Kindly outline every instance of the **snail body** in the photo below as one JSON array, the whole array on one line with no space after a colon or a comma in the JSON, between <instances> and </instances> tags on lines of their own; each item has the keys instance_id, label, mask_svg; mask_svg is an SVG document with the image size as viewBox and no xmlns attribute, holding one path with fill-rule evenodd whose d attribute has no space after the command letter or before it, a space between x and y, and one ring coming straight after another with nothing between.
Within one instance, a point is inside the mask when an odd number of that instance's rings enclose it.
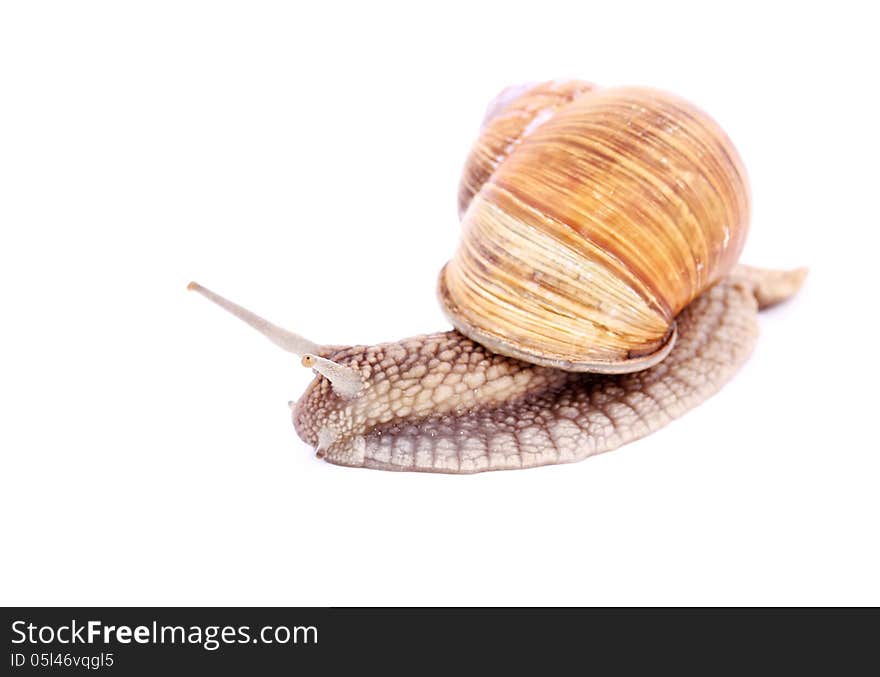
<instances>
[{"instance_id":1,"label":"snail body","mask_svg":"<svg viewBox=\"0 0 880 677\"><path fill-rule=\"evenodd\" d=\"M588 83L574 81L526 86L504 91L491 107L464 170L458 199L463 232L458 251L439 276L438 297L455 330L371 346L321 346L280 328L193 282L190 286L253 326L314 370L317 376L291 411L297 434L327 461L341 465L397 470L467 473L569 462L607 451L654 431L714 394L749 356L757 335L757 311L788 298L798 289L806 271L768 271L736 265L748 228L748 190L741 162L728 138L708 116L677 97L643 88L598 89Z\"/></svg>"}]
</instances>

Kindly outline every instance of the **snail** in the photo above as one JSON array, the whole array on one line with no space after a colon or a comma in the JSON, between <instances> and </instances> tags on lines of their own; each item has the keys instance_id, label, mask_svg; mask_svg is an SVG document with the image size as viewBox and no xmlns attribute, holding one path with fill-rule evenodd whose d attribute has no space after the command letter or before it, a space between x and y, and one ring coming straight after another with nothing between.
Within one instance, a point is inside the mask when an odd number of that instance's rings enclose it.
<instances>
[{"instance_id":1,"label":"snail","mask_svg":"<svg viewBox=\"0 0 880 677\"><path fill-rule=\"evenodd\" d=\"M454 330L371 346L320 345L277 326L194 282L189 286L265 335L314 371L315 378L291 409L296 433L326 461L339 465L390 470L467 473L572 462L616 448L657 430L716 393L749 356L757 337L757 311L789 298L800 288L806 270L775 271L737 264L749 226L749 190L741 160L724 131L700 109L672 94L645 88L600 88L580 80L525 85L506 89L491 104L465 166L458 195L462 234L456 253L439 274L438 299Z\"/></svg>"}]
</instances>

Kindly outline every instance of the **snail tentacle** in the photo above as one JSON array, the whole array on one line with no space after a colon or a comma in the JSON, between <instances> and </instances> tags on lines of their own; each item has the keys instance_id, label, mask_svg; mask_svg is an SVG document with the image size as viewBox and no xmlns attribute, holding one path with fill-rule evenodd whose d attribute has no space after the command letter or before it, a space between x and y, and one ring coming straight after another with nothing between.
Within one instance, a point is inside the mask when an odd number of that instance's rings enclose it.
<instances>
[{"instance_id":1,"label":"snail tentacle","mask_svg":"<svg viewBox=\"0 0 880 677\"><path fill-rule=\"evenodd\" d=\"M334 390L344 398L349 399L356 397L364 387L364 380L356 370L313 354L305 354L302 359L302 365L311 368L317 373L325 377L331 384Z\"/></svg>"},{"instance_id":2,"label":"snail tentacle","mask_svg":"<svg viewBox=\"0 0 880 677\"><path fill-rule=\"evenodd\" d=\"M298 334L280 327L272 323L249 310L227 299L195 282L191 282L186 286L189 290L197 292L203 296L256 330L282 349L298 356L309 354L323 355L327 351L325 347L311 341Z\"/></svg>"}]
</instances>

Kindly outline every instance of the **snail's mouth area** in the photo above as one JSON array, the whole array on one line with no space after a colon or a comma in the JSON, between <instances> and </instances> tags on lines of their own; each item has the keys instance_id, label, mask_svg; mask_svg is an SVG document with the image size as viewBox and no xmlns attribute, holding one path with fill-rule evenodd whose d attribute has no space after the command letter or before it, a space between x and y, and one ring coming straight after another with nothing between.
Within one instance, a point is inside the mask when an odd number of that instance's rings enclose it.
<instances>
[{"instance_id":1,"label":"snail's mouth area","mask_svg":"<svg viewBox=\"0 0 880 677\"><path fill-rule=\"evenodd\" d=\"M308 407L305 403L306 399L305 395L295 402L290 403L291 413L291 417L295 432L302 441L312 447L316 447L318 442L318 429L308 411Z\"/></svg>"}]
</instances>

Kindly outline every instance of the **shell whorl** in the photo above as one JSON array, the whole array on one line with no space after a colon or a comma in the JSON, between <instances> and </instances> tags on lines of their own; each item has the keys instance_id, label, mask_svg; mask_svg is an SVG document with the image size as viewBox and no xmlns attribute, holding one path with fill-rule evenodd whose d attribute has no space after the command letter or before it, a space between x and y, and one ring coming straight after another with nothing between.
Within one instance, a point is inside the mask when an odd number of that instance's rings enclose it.
<instances>
[{"instance_id":1,"label":"shell whorl","mask_svg":"<svg viewBox=\"0 0 880 677\"><path fill-rule=\"evenodd\" d=\"M473 197L520 141L557 111L585 92L592 90L595 86L589 83L577 81L566 81L540 84L532 83L505 88L488 106L481 128L478 142L474 144L468 156L460 182L458 199L459 217L463 216Z\"/></svg>"},{"instance_id":2,"label":"shell whorl","mask_svg":"<svg viewBox=\"0 0 880 677\"><path fill-rule=\"evenodd\" d=\"M458 330L495 351L531 362L577 371L622 372L642 370L662 359L672 346L675 316L690 302L734 267L748 231L749 199L746 175L736 151L720 127L698 108L671 94L643 88L598 89L586 82L544 83L503 92L491 110L465 167L458 200L462 215L462 237L456 254L441 273L438 292L445 311Z\"/></svg>"}]
</instances>

